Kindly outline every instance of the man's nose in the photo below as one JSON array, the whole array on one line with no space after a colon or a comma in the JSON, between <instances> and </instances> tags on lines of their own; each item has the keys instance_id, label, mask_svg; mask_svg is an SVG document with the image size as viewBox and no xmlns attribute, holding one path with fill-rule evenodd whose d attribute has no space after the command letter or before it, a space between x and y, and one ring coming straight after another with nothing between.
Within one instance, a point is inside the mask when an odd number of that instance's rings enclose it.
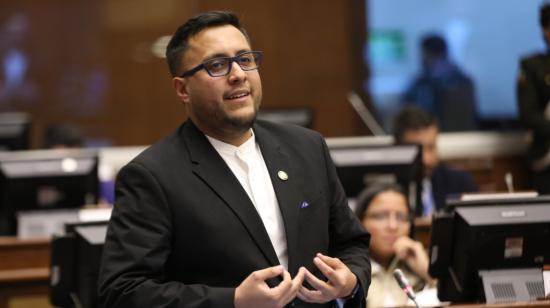
<instances>
[{"instance_id":1,"label":"man's nose","mask_svg":"<svg viewBox=\"0 0 550 308\"><path fill-rule=\"evenodd\" d=\"M235 60L231 64L231 69L229 74L230 76L230 81L234 82L234 81L243 79L246 77L246 73Z\"/></svg>"}]
</instances>

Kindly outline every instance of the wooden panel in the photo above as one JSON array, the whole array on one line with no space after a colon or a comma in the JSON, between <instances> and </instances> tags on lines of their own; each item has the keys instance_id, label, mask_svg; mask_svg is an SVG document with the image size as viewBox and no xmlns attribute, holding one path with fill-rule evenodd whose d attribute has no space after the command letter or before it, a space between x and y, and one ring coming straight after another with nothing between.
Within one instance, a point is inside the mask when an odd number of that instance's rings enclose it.
<instances>
[{"instance_id":1,"label":"wooden panel","mask_svg":"<svg viewBox=\"0 0 550 308\"><path fill-rule=\"evenodd\" d=\"M298 1L210 0L206 1L184 0L168 0L161 3L148 1L108 0L87 2L18 0L0 3L0 32L2 23L18 11L26 14L28 23L26 34L21 34L22 50L31 62L25 77L25 86L34 87L34 96L25 101L13 100L6 104L0 103L0 112L14 109L30 112L34 120L32 132L34 147L39 147L45 126L57 122L67 122L81 126L87 137L112 140L114 145L149 144L174 129L186 116L173 91L165 60L154 56L150 49L158 38L171 34L186 19L202 11L213 9L229 9L240 15L252 38L253 46L265 52L265 62L261 70L264 88L264 107L311 107L316 115L314 127L326 136L354 135L357 131L364 132L364 128L346 100L348 90L361 87L362 77L353 72L364 70L355 39L365 30L361 25L358 33L354 32L355 20L363 14L364 1Z\"/></svg>"},{"instance_id":2,"label":"wooden panel","mask_svg":"<svg viewBox=\"0 0 550 308\"><path fill-rule=\"evenodd\" d=\"M504 179L506 174L509 173L512 175L514 191L525 191L530 189L528 167L525 158L521 156L474 158L455 159L444 161L454 168L468 172L472 175L481 192L504 192L508 190Z\"/></svg>"},{"instance_id":3,"label":"wooden panel","mask_svg":"<svg viewBox=\"0 0 550 308\"><path fill-rule=\"evenodd\" d=\"M21 240L14 237L0 237L0 275L0 308L23 307L28 306L31 302L33 307L51 307L48 302L49 282L50 250L50 240L46 239L32 240Z\"/></svg>"},{"instance_id":4,"label":"wooden panel","mask_svg":"<svg viewBox=\"0 0 550 308\"><path fill-rule=\"evenodd\" d=\"M0 261L0 271L7 270L47 267L50 267L50 241L46 239L40 240L20 240L14 237L0 237Z\"/></svg>"}]
</instances>

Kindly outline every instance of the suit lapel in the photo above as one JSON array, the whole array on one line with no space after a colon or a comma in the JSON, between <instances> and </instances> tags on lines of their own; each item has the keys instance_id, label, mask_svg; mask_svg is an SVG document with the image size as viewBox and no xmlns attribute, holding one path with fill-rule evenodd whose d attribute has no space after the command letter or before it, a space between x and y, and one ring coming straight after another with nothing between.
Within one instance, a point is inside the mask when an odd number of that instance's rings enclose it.
<instances>
[{"instance_id":1,"label":"suit lapel","mask_svg":"<svg viewBox=\"0 0 550 308\"><path fill-rule=\"evenodd\" d=\"M230 169L212 146L203 133L199 131L193 123L189 120L183 127L183 138L189 151L194 173L204 181L230 207L241 221L270 264L273 266L279 264L277 257L266 230L261 219L248 195Z\"/></svg>"},{"instance_id":2,"label":"suit lapel","mask_svg":"<svg viewBox=\"0 0 550 308\"><path fill-rule=\"evenodd\" d=\"M286 234L289 268L289 272L293 275L297 273L299 262L298 258L299 254L298 239L298 221L300 208L300 204L304 201L302 195L297 188L296 181L299 175L297 170L293 169L291 163L291 157L284 150L278 142L278 138L258 124L253 127L256 139L259 144L270 175L270 176L282 215ZM284 180L279 175L280 170L288 175L288 179Z\"/></svg>"}]
</instances>

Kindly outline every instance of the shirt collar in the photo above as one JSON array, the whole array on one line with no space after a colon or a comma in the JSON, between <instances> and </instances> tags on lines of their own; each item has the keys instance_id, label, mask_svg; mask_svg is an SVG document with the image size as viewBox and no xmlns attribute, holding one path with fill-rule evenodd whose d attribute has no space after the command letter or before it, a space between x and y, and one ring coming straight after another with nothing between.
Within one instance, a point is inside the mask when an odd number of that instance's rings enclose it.
<instances>
[{"instance_id":1,"label":"shirt collar","mask_svg":"<svg viewBox=\"0 0 550 308\"><path fill-rule=\"evenodd\" d=\"M396 257L394 257L391 262L387 270L378 263L371 258L371 272L373 276L376 275L386 273L393 273L393 271L397 268L399 263L399 259Z\"/></svg>"},{"instance_id":2,"label":"shirt collar","mask_svg":"<svg viewBox=\"0 0 550 308\"><path fill-rule=\"evenodd\" d=\"M224 142L209 136L205 135L214 148L221 154L229 155L234 156L239 152L246 155L254 151L256 146L255 136L254 131L250 128L251 133L251 137L249 139L239 146L235 146L231 144Z\"/></svg>"}]
</instances>

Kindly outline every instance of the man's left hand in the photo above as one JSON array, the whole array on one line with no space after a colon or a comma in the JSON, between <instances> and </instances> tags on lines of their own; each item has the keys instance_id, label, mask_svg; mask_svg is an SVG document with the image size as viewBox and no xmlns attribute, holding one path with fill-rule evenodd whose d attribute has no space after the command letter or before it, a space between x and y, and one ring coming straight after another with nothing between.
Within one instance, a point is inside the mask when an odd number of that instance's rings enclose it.
<instances>
[{"instance_id":1,"label":"man's left hand","mask_svg":"<svg viewBox=\"0 0 550 308\"><path fill-rule=\"evenodd\" d=\"M340 298L344 298L350 295L357 284L357 278L344 263L337 258L328 257L319 253L314 259L314 263L320 271L324 274L328 281L322 281L315 276L309 271L306 272L305 280L314 288L314 290L310 290L303 286L301 288L297 296L304 302L315 303L325 303Z\"/></svg>"}]
</instances>

